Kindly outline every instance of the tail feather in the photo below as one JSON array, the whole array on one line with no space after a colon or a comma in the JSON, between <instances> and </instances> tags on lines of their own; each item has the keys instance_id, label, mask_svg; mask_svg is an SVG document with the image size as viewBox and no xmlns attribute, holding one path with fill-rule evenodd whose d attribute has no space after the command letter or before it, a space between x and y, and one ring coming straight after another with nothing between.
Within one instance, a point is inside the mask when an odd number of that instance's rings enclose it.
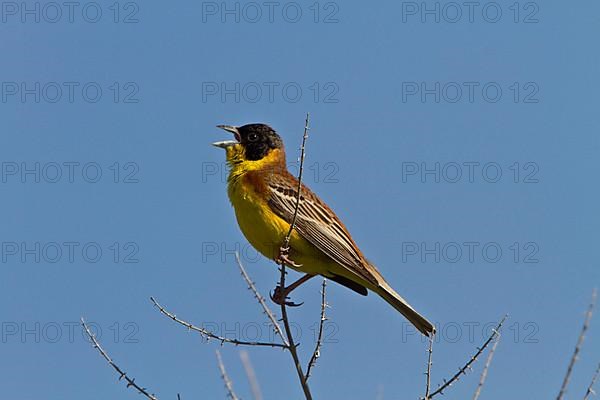
<instances>
[{"instance_id":1,"label":"tail feather","mask_svg":"<svg viewBox=\"0 0 600 400\"><path fill-rule=\"evenodd\" d=\"M429 336L435 333L435 327L425 318L416 311L397 293L387 284L383 282L376 291L380 296L408 319L420 332L426 336Z\"/></svg>"}]
</instances>

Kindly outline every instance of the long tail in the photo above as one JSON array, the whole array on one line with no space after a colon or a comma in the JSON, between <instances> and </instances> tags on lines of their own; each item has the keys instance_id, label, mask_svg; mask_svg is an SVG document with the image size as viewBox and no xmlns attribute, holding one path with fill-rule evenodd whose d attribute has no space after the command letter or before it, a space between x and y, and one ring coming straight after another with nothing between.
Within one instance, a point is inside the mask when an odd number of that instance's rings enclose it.
<instances>
[{"instance_id":1,"label":"long tail","mask_svg":"<svg viewBox=\"0 0 600 400\"><path fill-rule=\"evenodd\" d=\"M376 291L382 298L402 314L422 333L427 337L436 332L434 326L425 318L416 311L397 293L384 281L380 283L380 284Z\"/></svg>"}]
</instances>

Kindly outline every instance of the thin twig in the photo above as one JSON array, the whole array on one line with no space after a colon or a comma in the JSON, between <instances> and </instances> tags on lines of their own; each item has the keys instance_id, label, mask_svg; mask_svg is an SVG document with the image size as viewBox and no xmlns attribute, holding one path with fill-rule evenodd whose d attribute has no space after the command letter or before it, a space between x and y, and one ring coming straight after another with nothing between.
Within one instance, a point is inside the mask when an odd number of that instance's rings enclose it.
<instances>
[{"instance_id":1,"label":"thin twig","mask_svg":"<svg viewBox=\"0 0 600 400\"><path fill-rule=\"evenodd\" d=\"M328 306L326 300L326 289L327 279L323 278L321 293L321 307L320 322L319 326L317 339L315 348L313 353L308 364L306 374L306 380L308 380L311 374L311 370L316 363L318 358L320 358L320 353L322 345L322 340L324 329L324 324L327 319L325 312Z\"/></svg>"},{"instance_id":2,"label":"thin twig","mask_svg":"<svg viewBox=\"0 0 600 400\"><path fill-rule=\"evenodd\" d=\"M464 366L460 368L458 372L449 380L444 382L439 388L430 395L430 398L432 398L436 395L441 393L450 386L456 381L460 379L461 375L466 375L466 372L488 346L499 334L499 332L503 324L507 317L507 315L505 315L494 330L490 336L478 350Z\"/></svg>"},{"instance_id":3,"label":"thin twig","mask_svg":"<svg viewBox=\"0 0 600 400\"><path fill-rule=\"evenodd\" d=\"M172 320L186 327L190 330L196 331L202 336L207 339L214 339L221 342L221 344L228 343L236 345L257 346L288 348L286 344L268 342L250 341L243 341L235 339L230 339L225 337L219 336L208 330L194 325L177 317L177 316L169 312L152 297L149 298L158 309L159 309L160 313L166 316Z\"/></svg>"},{"instance_id":4,"label":"thin twig","mask_svg":"<svg viewBox=\"0 0 600 400\"><path fill-rule=\"evenodd\" d=\"M473 400L477 400L479 397L482 389L486 380L489 369L496 349L500 340L500 336L498 336L495 341L489 353L483 370L476 390L473 397Z\"/></svg>"},{"instance_id":5,"label":"thin twig","mask_svg":"<svg viewBox=\"0 0 600 400\"><path fill-rule=\"evenodd\" d=\"M292 356L299 380L306 398L308 400L312 400L312 396L306 380L306 376L304 375L297 351L297 345L295 344L287 314L287 309L285 301L281 301L281 306L282 320L289 345L287 348ZM281 268L280 287L285 287L285 267L282 263Z\"/></svg>"},{"instance_id":6,"label":"thin twig","mask_svg":"<svg viewBox=\"0 0 600 400\"><path fill-rule=\"evenodd\" d=\"M293 217L287 234L284 239L282 247L284 249L289 249L289 244L293 230L295 229L300 203L301 197L302 181L304 165L305 155L305 148L306 142L308 138L309 124L309 112L306 116L302 144L300 150L301 153L300 160L296 202Z\"/></svg>"},{"instance_id":7,"label":"thin twig","mask_svg":"<svg viewBox=\"0 0 600 400\"><path fill-rule=\"evenodd\" d=\"M384 388L383 384L379 384L377 388L376 398L374 399L379 400L384 400Z\"/></svg>"},{"instance_id":8,"label":"thin twig","mask_svg":"<svg viewBox=\"0 0 600 400\"><path fill-rule=\"evenodd\" d=\"M274 314L268 306L263 296L261 296L253 281L251 279L241 261L238 252L235 253L237 263L243 277L247 284L249 289L252 291L254 296L257 300L263 309L264 313L266 314L273 326L275 331L279 336L287 348L289 345L285 336Z\"/></svg>"},{"instance_id":9,"label":"thin twig","mask_svg":"<svg viewBox=\"0 0 600 400\"><path fill-rule=\"evenodd\" d=\"M574 365L578 358L579 353L583 344L585 338L585 334L589 327L590 320L591 320L596 299L596 289L594 289L592 294L592 298L585 316L584 323L577 342L573 355L571 359L565 376L559 393L556 400L561 400L563 397L566 391Z\"/></svg>"},{"instance_id":10,"label":"thin twig","mask_svg":"<svg viewBox=\"0 0 600 400\"><path fill-rule=\"evenodd\" d=\"M220 371L221 377L225 385L227 392L227 397L233 400L240 400L237 396L234 391L232 382L227 373L220 353L217 348L216 354L218 365Z\"/></svg>"},{"instance_id":11,"label":"thin twig","mask_svg":"<svg viewBox=\"0 0 600 400\"><path fill-rule=\"evenodd\" d=\"M305 144L308 137L309 123L309 115L308 112L306 116L301 152L298 181L298 186L296 202L294 214L287 234L284 239L281 247L280 256L282 260L280 271L281 272L279 286L282 290L285 288L285 282L286 268L282 257L284 252L289 250L289 244L292 233L295 227L301 198L302 180L305 152ZM312 396L301 365L297 351L297 346L294 341L287 313L285 298L281 303L281 312L284 328L289 346L287 347L292 357L302 389L307 400L312 400Z\"/></svg>"},{"instance_id":12,"label":"thin twig","mask_svg":"<svg viewBox=\"0 0 600 400\"><path fill-rule=\"evenodd\" d=\"M148 392L146 388L142 387L135 383L135 378L131 378L113 361L105 350L101 346L97 340L95 336L90 330L82 317L81 322L85 332L91 341L93 345L93 347L97 349L101 355L108 363L119 375L119 380L124 379L127 383L127 388L132 387L136 389L141 394L147 398L151 400L159 400L155 395Z\"/></svg>"},{"instance_id":13,"label":"thin twig","mask_svg":"<svg viewBox=\"0 0 600 400\"><path fill-rule=\"evenodd\" d=\"M250 360L250 357L247 351L241 350L239 354L241 360L249 383L254 400L262 400L262 394L254 368Z\"/></svg>"},{"instance_id":14,"label":"thin twig","mask_svg":"<svg viewBox=\"0 0 600 400\"><path fill-rule=\"evenodd\" d=\"M430 398L431 375L432 361L432 356L433 350L432 350L435 334L434 332L429 338L428 355L427 369L425 373L426 375L426 389L425 393L424 400L429 400Z\"/></svg>"},{"instance_id":15,"label":"thin twig","mask_svg":"<svg viewBox=\"0 0 600 400\"><path fill-rule=\"evenodd\" d=\"M594 386L600 374L600 364L599 364L591 381L586 391L586 393L583 400L588 400L590 396L590 395L595 394L595 390L594 392L593 387Z\"/></svg>"}]
</instances>

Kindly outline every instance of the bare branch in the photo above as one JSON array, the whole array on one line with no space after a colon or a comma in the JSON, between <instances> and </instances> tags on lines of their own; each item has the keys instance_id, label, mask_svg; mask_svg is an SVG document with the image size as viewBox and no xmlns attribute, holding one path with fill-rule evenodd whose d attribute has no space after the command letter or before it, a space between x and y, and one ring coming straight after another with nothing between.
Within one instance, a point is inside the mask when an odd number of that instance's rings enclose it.
<instances>
[{"instance_id":1,"label":"bare branch","mask_svg":"<svg viewBox=\"0 0 600 400\"><path fill-rule=\"evenodd\" d=\"M292 356L297 373L304 393L307 400L312 400L312 396L306 380L306 376L304 375L297 351L297 345L295 344L287 314L287 308L285 301L281 301L281 306L282 320L289 345L287 348ZM281 268L280 287L285 287L285 265L282 263Z\"/></svg>"},{"instance_id":2,"label":"bare branch","mask_svg":"<svg viewBox=\"0 0 600 400\"><path fill-rule=\"evenodd\" d=\"M590 395L595 394L595 390L594 392L593 387L594 386L600 374L600 364L599 364L591 381L586 391L586 393L583 400L588 400L590 396Z\"/></svg>"},{"instance_id":3,"label":"bare branch","mask_svg":"<svg viewBox=\"0 0 600 400\"><path fill-rule=\"evenodd\" d=\"M327 319L325 311L328 306L326 300L326 289L327 279L323 278L321 293L321 308L320 321L316 345L313 353L310 359L307 369L306 376L306 380L308 380L310 376L312 368L316 363L318 358L320 358L320 352L322 345L322 340L324 328L324 324Z\"/></svg>"},{"instance_id":4,"label":"bare branch","mask_svg":"<svg viewBox=\"0 0 600 400\"><path fill-rule=\"evenodd\" d=\"M237 263L243 277L247 284L249 289L253 292L254 296L262 307L264 312L267 316L272 324L276 333L279 335L285 346L289 346L286 338L275 316L271 310L268 306L263 296L261 296L253 281L251 279L241 261L238 252L235 253Z\"/></svg>"},{"instance_id":5,"label":"bare branch","mask_svg":"<svg viewBox=\"0 0 600 400\"><path fill-rule=\"evenodd\" d=\"M473 400L477 400L479 397L482 389L486 380L489 369L496 349L500 340L500 336L498 336L494 342L494 344L491 349L489 353L483 370L476 390L473 397Z\"/></svg>"},{"instance_id":6,"label":"bare branch","mask_svg":"<svg viewBox=\"0 0 600 400\"><path fill-rule=\"evenodd\" d=\"M223 379L227 393L228 398L232 400L239 400L233 389L233 385L227 373L220 353L217 348L216 354L218 365L220 372L222 380Z\"/></svg>"},{"instance_id":7,"label":"bare branch","mask_svg":"<svg viewBox=\"0 0 600 400\"><path fill-rule=\"evenodd\" d=\"M250 360L250 357L247 351L243 350L239 354L248 380L250 385L251 391L253 395L254 400L262 400L262 395L259 383L253 366Z\"/></svg>"},{"instance_id":8,"label":"bare branch","mask_svg":"<svg viewBox=\"0 0 600 400\"><path fill-rule=\"evenodd\" d=\"M384 400L384 388L383 384L379 384L377 388L376 398L374 399L379 400Z\"/></svg>"},{"instance_id":9,"label":"bare branch","mask_svg":"<svg viewBox=\"0 0 600 400\"><path fill-rule=\"evenodd\" d=\"M508 315L505 315L501 320L490 336L478 350L464 366L460 368L458 372L449 380L444 382L438 389L431 394L430 398L432 398L438 394L443 394L443 390L449 387L455 382L459 380L461 376L466 374L466 372L493 340L497 337L502 326Z\"/></svg>"},{"instance_id":10,"label":"bare branch","mask_svg":"<svg viewBox=\"0 0 600 400\"><path fill-rule=\"evenodd\" d=\"M427 369L425 373L426 375L426 389L425 393L424 400L429 400L430 398L431 375L432 359L432 355L433 351L432 350L435 334L436 333L431 333L433 334L429 337L428 358Z\"/></svg>"},{"instance_id":11,"label":"bare branch","mask_svg":"<svg viewBox=\"0 0 600 400\"><path fill-rule=\"evenodd\" d=\"M105 350L101 346L97 340L95 336L90 330L82 317L81 319L81 323L87 336L88 336L92 343L94 348L98 350L101 355L108 363L119 375L119 380L124 379L127 383L127 388L132 387L138 391L142 395L151 400L159 400L155 395L148 392L146 388L142 387L135 383L135 378L130 377L113 361Z\"/></svg>"},{"instance_id":12,"label":"bare branch","mask_svg":"<svg viewBox=\"0 0 600 400\"><path fill-rule=\"evenodd\" d=\"M286 270L284 253L289 250L289 244L292 233L295 228L301 197L302 181L305 153L305 145L308 137L309 123L309 115L307 112L302 143L298 181L298 188L294 215L290 225L289 231L285 237L282 245L280 251L281 266L280 271L281 272L279 286L281 289L285 289L285 280ZM285 299L281 303L281 314L285 332L287 337L288 349L293 359L297 374L305 396L307 400L312 400L312 396L301 365L297 351L297 346L294 341L287 313L287 309Z\"/></svg>"},{"instance_id":13,"label":"bare branch","mask_svg":"<svg viewBox=\"0 0 600 400\"><path fill-rule=\"evenodd\" d=\"M236 345L257 346L288 348L286 344L268 342L250 341L244 341L226 338L215 334L203 328L194 325L179 318L165 309L152 297L149 298L162 314L181 325L182 325L189 329L197 332L206 339L214 339L221 342L221 344L228 343Z\"/></svg>"},{"instance_id":14,"label":"bare branch","mask_svg":"<svg viewBox=\"0 0 600 400\"><path fill-rule=\"evenodd\" d=\"M297 195L294 213L287 235L285 237L282 247L284 249L289 249L289 244L293 230L295 229L297 219L301 196L302 183L303 171L305 156L305 150L306 142L308 138L309 124L309 112L306 116L302 144L300 150L301 152L299 170L298 180Z\"/></svg>"},{"instance_id":15,"label":"bare branch","mask_svg":"<svg viewBox=\"0 0 600 400\"><path fill-rule=\"evenodd\" d=\"M589 327L590 320L591 320L596 299L596 289L594 289L592 295L592 299L589 306L585 316L584 323L577 342L573 355L571 359L565 376L559 393L556 400L562 400L568 386L571 374L575 363L576 363L577 359L585 338L585 334Z\"/></svg>"}]
</instances>

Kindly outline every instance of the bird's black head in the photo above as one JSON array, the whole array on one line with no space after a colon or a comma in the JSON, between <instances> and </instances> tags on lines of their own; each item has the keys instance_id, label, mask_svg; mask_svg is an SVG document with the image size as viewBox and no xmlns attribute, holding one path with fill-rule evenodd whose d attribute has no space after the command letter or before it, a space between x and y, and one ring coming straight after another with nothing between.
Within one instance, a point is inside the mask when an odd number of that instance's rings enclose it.
<instances>
[{"instance_id":1,"label":"bird's black head","mask_svg":"<svg viewBox=\"0 0 600 400\"><path fill-rule=\"evenodd\" d=\"M236 140L244 147L245 153L245 159L253 161L260 160L266 156L272 149L283 149L283 142L280 136L269 126L265 124L248 124L238 127L220 125L219 127L234 134Z\"/></svg>"}]
</instances>

